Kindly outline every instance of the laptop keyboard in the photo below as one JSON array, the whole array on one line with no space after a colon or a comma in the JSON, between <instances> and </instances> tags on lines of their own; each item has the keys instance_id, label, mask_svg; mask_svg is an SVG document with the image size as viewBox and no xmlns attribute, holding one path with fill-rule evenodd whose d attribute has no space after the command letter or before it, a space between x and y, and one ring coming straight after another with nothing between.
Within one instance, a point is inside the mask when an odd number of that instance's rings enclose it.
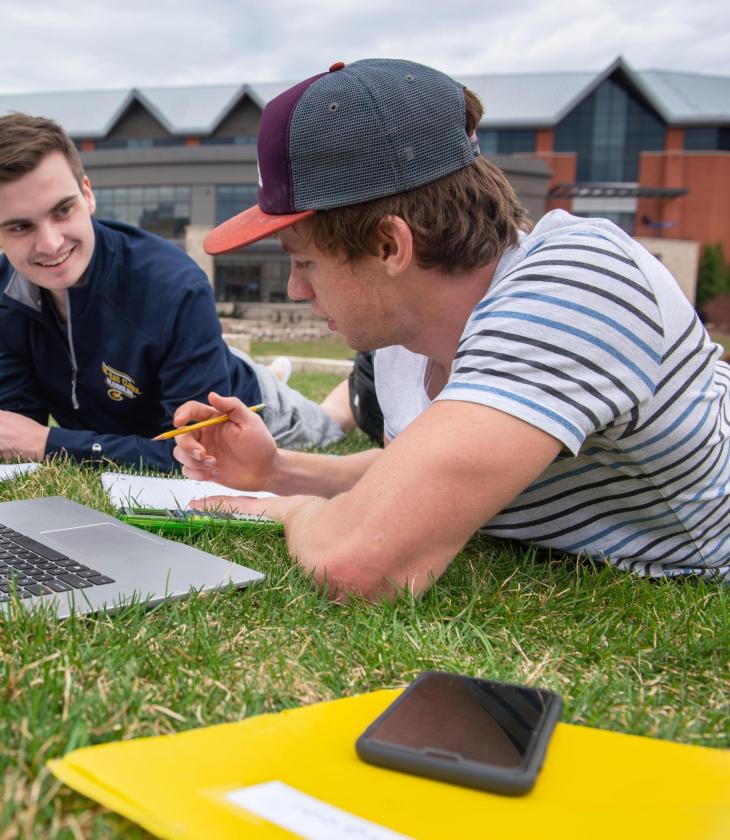
<instances>
[{"instance_id":1,"label":"laptop keyboard","mask_svg":"<svg viewBox=\"0 0 730 840\"><path fill-rule=\"evenodd\" d=\"M0 524L0 604L9 601L13 592L20 598L66 592L115 582L114 580L19 532Z\"/></svg>"}]
</instances>

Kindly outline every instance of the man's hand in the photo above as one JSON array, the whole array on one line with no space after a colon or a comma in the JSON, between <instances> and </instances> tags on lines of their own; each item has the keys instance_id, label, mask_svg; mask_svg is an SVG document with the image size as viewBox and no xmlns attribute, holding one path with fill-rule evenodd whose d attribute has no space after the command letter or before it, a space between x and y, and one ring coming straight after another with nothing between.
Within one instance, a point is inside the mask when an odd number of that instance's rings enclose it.
<instances>
[{"instance_id":1,"label":"man's hand","mask_svg":"<svg viewBox=\"0 0 730 840\"><path fill-rule=\"evenodd\" d=\"M183 405L176 412L172 423L178 427L226 413L230 418L228 422L198 430L179 437L173 455L183 466L182 473L189 478L199 480L212 480L236 489L267 489L267 483L274 471L278 453L276 444L260 417L251 411L237 398L221 396L212 392L209 396L210 406L191 401Z\"/></svg>"},{"instance_id":2,"label":"man's hand","mask_svg":"<svg viewBox=\"0 0 730 840\"><path fill-rule=\"evenodd\" d=\"M6 411L0 411L0 458L7 460L22 458L26 460L38 461L44 459L49 430L48 426L44 426L33 420L17 413Z\"/></svg>"},{"instance_id":3,"label":"man's hand","mask_svg":"<svg viewBox=\"0 0 730 840\"><path fill-rule=\"evenodd\" d=\"M292 513L306 503L323 501L315 497L303 495L287 496L276 496L261 498L246 496L238 496L216 495L194 499L189 502L188 507L197 510L208 510L226 512L250 514L269 517L285 524Z\"/></svg>"}]
</instances>

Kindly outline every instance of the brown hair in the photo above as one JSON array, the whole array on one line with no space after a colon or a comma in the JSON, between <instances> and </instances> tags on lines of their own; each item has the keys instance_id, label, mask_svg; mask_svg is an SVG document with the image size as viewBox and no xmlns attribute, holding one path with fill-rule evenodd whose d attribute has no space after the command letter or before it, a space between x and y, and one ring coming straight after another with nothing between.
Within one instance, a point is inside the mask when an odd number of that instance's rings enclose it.
<instances>
[{"instance_id":1,"label":"brown hair","mask_svg":"<svg viewBox=\"0 0 730 840\"><path fill-rule=\"evenodd\" d=\"M352 261L377 252L380 221L390 215L401 217L409 226L413 235L416 261L422 269L439 268L449 274L457 274L485 266L517 242L519 231L531 229L526 213L503 172L483 157L478 157L473 163L436 181L403 193L350 206L319 211L308 220L307 232L316 247L325 253L338 254ZM466 130L470 137L474 134L483 113L483 107L477 95L465 88Z\"/></svg>"},{"instance_id":2,"label":"brown hair","mask_svg":"<svg viewBox=\"0 0 730 840\"><path fill-rule=\"evenodd\" d=\"M45 156L52 151L60 151L66 158L77 182L81 186L85 173L79 154L75 146L63 129L55 121L41 117L35 117L20 113L14 113L0 117L0 183L11 182L34 170Z\"/></svg>"}]
</instances>

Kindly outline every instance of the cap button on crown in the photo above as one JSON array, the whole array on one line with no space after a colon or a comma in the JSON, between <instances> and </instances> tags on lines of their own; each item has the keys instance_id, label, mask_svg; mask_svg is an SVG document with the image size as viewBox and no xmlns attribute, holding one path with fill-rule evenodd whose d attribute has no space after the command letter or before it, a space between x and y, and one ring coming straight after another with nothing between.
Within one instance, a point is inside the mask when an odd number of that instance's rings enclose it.
<instances>
[{"instance_id":1,"label":"cap button on crown","mask_svg":"<svg viewBox=\"0 0 730 840\"><path fill-rule=\"evenodd\" d=\"M345 63L341 61L340 61L333 63L329 68L329 72L335 72L335 71L343 69L345 67Z\"/></svg>"}]
</instances>

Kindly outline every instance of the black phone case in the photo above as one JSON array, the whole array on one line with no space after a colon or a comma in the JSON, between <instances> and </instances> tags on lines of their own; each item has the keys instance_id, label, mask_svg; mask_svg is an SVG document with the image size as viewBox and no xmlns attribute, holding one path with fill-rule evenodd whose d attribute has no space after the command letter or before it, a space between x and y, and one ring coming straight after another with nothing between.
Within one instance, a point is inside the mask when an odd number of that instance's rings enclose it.
<instances>
[{"instance_id":1,"label":"black phone case","mask_svg":"<svg viewBox=\"0 0 730 840\"><path fill-rule=\"evenodd\" d=\"M562 701L560 695L545 689L538 690L548 698L544 713L539 724L539 730L521 766L514 769L497 767L465 759L455 760L450 756L448 760L428 755L409 748L391 745L371 738L371 734L378 726L407 696L419 682L438 672L430 671L420 675L363 733L357 740L355 745L358 756L367 763L387 768L505 795L523 795L531 789L542 766L550 738L562 712ZM461 679L470 680L471 678L462 675ZM479 680L497 684L497 681Z\"/></svg>"}]
</instances>

